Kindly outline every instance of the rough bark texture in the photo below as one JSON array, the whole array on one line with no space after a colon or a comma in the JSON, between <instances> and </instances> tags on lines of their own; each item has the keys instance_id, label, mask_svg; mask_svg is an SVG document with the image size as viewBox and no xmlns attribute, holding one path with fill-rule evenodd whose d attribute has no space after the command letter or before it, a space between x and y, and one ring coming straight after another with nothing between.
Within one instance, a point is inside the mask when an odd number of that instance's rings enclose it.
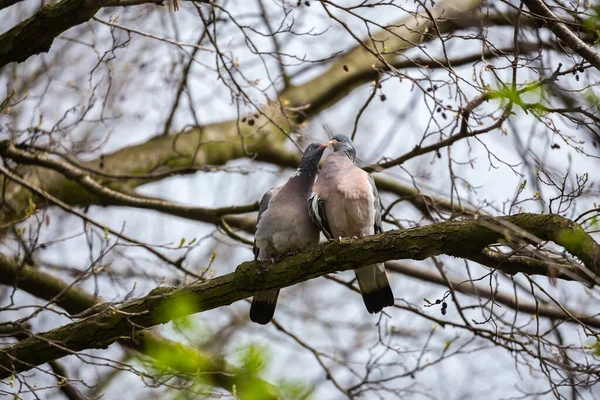
<instances>
[{"instance_id":1,"label":"rough bark texture","mask_svg":"<svg viewBox=\"0 0 600 400\"><path fill-rule=\"evenodd\" d=\"M62 33L72 27L87 21L102 7L106 4L108 0L65 0L59 3L46 5L30 18L20 23L0 36L0 68L11 62L21 62L33 55L48 52L55 38Z\"/></svg>"},{"instance_id":2,"label":"rough bark texture","mask_svg":"<svg viewBox=\"0 0 600 400\"><path fill-rule=\"evenodd\" d=\"M298 124L319 113L343 98L354 89L378 76L380 70L387 70L398 60L401 53L417 45L437 38L438 34L431 31L433 24L427 13L417 16L411 15L393 24L393 28L376 33L373 37L380 40L375 48L372 39L349 50L319 76L303 84L289 87L281 92L273 102L260 110L261 115L253 126L234 120L198 127L173 135L155 137L141 144L127 147L103 157L103 171L113 174L142 174L155 171L210 165L222 165L231 160L255 155L258 161L274 162L280 165L297 167L298 156L285 150L283 146L288 134L294 131ZM112 205L84 189L75 182L55 171L34 166L20 168L20 174L43 190L72 206ZM455 22L463 18L471 18L480 7L480 0L441 1L429 10L433 18L439 18L437 24L442 34L460 28ZM13 211L0 214L0 224L20 219L26 213L30 198L44 208L43 199L34 198L30 192L13 184L8 184L7 200ZM413 201L415 205L425 211L427 207L424 201L414 188L386 179L375 178L380 190L389 191ZM116 190L127 192L149 181L131 179L123 181L100 180ZM248 219L239 221L231 220L230 225L241 229L252 230L252 221ZM438 198L435 202L441 207L461 211L456 207ZM97 159L86 164L90 168L100 169L101 160ZM44 31L33 31L37 35L46 36ZM378 53L384 46L388 48L383 55ZM83 0L67 0L60 4ZM0 56L3 47L0 39Z\"/></svg>"},{"instance_id":3,"label":"rough bark texture","mask_svg":"<svg viewBox=\"0 0 600 400\"><path fill-rule=\"evenodd\" d=\"M225 359L219 355L208 352L170 340L155 332L147 330L137 330L133 337L121 338L119 342L144 354L155 359L162 367L184 374L194 375L206 383L232 392L234 387L242 396L244 392L244 386L248 383L246 377L237 370L229 365ZM102 299L92 295L81 289L41 271L37 268L25 265L19 265L14 261L0 254L0 283L19 288L39 298L46 300L55 304L71 314L77 314L102 304ZM258 384L267 389L264 393L275 399L277 395L274 387L266 382L254 380L251 384Z\"/></svg>"},{"instance_id":4,"label":"rough bark texture","mask_svg":"<svg viewBox=\"0 0 600 400\"><path fill-rule=\"evenodd\" d=\"M195 283L181 288L159 287L150 292L146 297L126 303L120 306L103 310L96 314L56 329L24 340L3 349L0 355L0 378L5 378L13 372L19 372L78 351L91 348L105 348L114 342L131 336L135 329L165 323L175 318L228 305L262 291L285 287L333 272L352 269L364 265L396 259L412 259L419 260L442 254L466 258L477 258L485 246L495 243L500 239L508 241L516 237L506 226L511 224L543 240L554 241L582 261L588 269L600 275L600 246L575 223L556 215L520 214L514 216L497 219L494 229L490 229L491 219L442 223L400 231L392 231L362 239L356 239L328 242L314 249L283 260L275 264L254 262L247 262L238 266L235 272L204 282ZM547 268L532 268L521 273L551 275ZM568 272L585 279L586 274L573 265ZM174 302L185 302L186 308L172 308ZM562 271L558 271L559 278L570 279Z\"/></svg>"}]
</instances>

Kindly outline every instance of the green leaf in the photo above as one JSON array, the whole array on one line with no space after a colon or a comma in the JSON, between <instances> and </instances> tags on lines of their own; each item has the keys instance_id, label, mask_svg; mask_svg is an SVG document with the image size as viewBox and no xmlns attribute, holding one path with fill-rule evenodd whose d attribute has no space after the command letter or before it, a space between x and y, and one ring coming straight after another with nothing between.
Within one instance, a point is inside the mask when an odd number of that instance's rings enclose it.
<instances>
[{"instance_id":1,"label":"green leaf","mask_svg":"<svg viewBox=\"0 0 600 400\"><path fill-rule=\"evenodd\" d=\"M28 200L28 208L26 214L27 216L31 216L34 212L36 208L36 206L31 197L29 197Z\"/></svg>"}]
</instances>

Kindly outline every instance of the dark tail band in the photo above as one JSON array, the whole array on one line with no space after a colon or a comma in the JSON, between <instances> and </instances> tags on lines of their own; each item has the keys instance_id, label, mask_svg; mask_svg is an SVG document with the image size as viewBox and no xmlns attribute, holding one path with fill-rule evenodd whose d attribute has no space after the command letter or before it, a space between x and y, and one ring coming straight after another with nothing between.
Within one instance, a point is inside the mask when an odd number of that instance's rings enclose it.
<instances>
[{"instance_id":1,"label":"dark tail band","mask_svg":"<svg viewBox=\"0 0 600 400\"><path fill-rule=\"evenodd\" d=\"M273 317L276 307L279 291L279 290L273 291L259 293L255 296L253 298L250 310L250 318L253 322L264 325L270 322Z\"/></svg>"},{"instance_id":2,"label":"dark tail band","mask_svg":"<svg viewBox=\"0 0 600 400\"><path fill-rule=\"evenodd\" d=\"M362 296L366 307L369 313L378 313L385 307L394 305L394 296L392 291L385 271L385 265L382 263L359 267L355 271Z\"/></svg>"},{"instance_id":3,"label":"dark tail band","mask_svg":"<svg viewBox=\"0 0 600 400\"><path fill-rule=\"evenodd\" d=\"M387 286L370 293L363 293L362 295L364 303L369 313L371 314L380 312L384 307L393 306L394 304L394 297L390 286Z\"/></svg>"}]
</instances>

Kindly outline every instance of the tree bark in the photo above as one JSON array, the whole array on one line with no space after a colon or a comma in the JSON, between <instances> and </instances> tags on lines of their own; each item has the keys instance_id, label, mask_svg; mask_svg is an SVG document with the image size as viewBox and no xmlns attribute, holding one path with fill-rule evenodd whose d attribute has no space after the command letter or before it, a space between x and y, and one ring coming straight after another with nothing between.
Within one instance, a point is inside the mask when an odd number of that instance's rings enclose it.
<instances>
[{"instance_id":1,"label":"tree bark","mask_svg":"<svg viewBox=\"0 0 600 400\"><path fill-rule=\"evenodd\" d=\"M194 128L172 135L155 137L141 144L127 147L84 164L88 167L114 174L144 174L149 172L210 165L219 166L238 158L253 157L259 161L273 162L279 165L297 167L299 156L285 150L283 145L288 136L301 123L336 103L359 86L374 79L383 71L389 70L404 52L418 45L460 28L457 23L463 17L471 20L480 5L480 0L441 1L429 10L416 16L411 15L392 24L393 28L380 31L340 56L325 72L313 79L297 86L292 85L281 91L271 103L247 116L256 120L253 126L241 122L241 118ZM31 166L20 168L20 175L27 176L28 181L72 206L111 205L54 170ZM434 202L441 208L449 208L456 212L462 211L460 207L441 199L424 198L413 188L388 179L376 178L376 184L384 191L391 191L401 197L406 197L425 213L429 203ZM10 190L5 190L9 207L5 207L0 215L0 224L20 219L26 214L30 199L44 207L43 200L32 196L28 190L10 185ZM99 182L125 193L151 181L146 179L109 180L105 179ZM429 16L435 17L440 32L432 33L433 22ZM249 224L242 222L239 226L247 228ZM33 31L39 35L44 36L44 31ZM258 119L253 116L256 112L260 114ZM376 48L373 39L379 40ZM64 0L70 3L77 0ZM0 50L3 43L0 37Z\"/></svg>"},{"instance_id":2,"label":"tree bark","mask_svg":"<svg viewBox=\"0 0 600 400\"><path fill-rule=\"evenodd\" d=\"M257 378L250 380L240 371L229 365L225 359L219 355L169 340L158 333L148 330L137 330L133 337L121 338L118 342L127 347L134 349L147 356L154 359L156 364L166 369L176 371L181 374L192 375L210 385L224 389L230 392L236 391L243 395L246 385L254 384L266 389L263 391L269 400L278 398L275 387L264 381ZM70 314L78 314L85 311L90 312L96 308L102 309L102 299L42 271L38 268L25 265L19 265L13 260L0 254L0 283L18 288L39 298L53 303L62 308ZM9 375L12 372L4 370Z\"/></svg>"},{"instance_id":3,"label":"tree bark","mask_svg":"<svg viewBox=\"0 0 600 400\"><path fill-rule=\"evenodd\" d=\"M56 4L48 4L30 18L20 23L0 36L0 68L11 62L21 62L33 55L48 52L55 38L62 33L71 28L87 21L101 8L106 4L109 0L65 0Z\"/></svg>"},{"instance_id":4,"label":"tree bark","mask_svg":"<svg viewBox=\"0 0 600 400\"><path fill-rule=\"evenodd\" d=\"M556 243L581 260L587 269L600 275L600 247L578 224L557 215L518 214L514 216L457 222L447 222L399 231L392 231L360 239L327 242L313 250L290 257L274 264L253 261L240 264L234 272L208 281L195 283L181 288L160 287L153 290L145 297L103 310L86 318L44 333L36 335L4 348L0 353L0 378L5 378L11 374L27 370L52 360L90 348L105 348L116 341L135 334L136 330L168 322L173 319L231 304L262 291L278 289L327 274L394 259L411 259L420 260L442 254L471 259L479 259L483 248L500 240L511 241L522 234L508 228L513 226L522 230L524 235ZM579 278L590 281L583 268L570 266L554 273L548 268L537 266L524 267L522 273L555 276L562 279ZM177 303L184 303L186 307L172 307ZM502 270L503 262L496 266Z\"/></svg>"}]
</instances>

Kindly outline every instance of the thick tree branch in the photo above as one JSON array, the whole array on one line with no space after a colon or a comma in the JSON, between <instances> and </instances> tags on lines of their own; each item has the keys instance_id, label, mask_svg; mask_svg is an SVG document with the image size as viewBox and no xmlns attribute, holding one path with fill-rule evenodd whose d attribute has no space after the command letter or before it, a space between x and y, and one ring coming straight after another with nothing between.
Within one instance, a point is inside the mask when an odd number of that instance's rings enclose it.
<instances>
[{"instance_id":1,"label":"thick tree branch","mask_svg":"<svg viewBox=\"0 0 600 400\"><path fill-rule=\"evenodd\" d=\"M591 46L587 44L571 31L563 21L550 10L543 0L523 0L523 2L529 9L533 13L542 20L545 25L560 39L564 41L570 48L597 69L600 70L600 55Z\"/></svg>"},{"instance_id":2,"label":"thick tree branch","mask_svg":"<svg viewBox=\"0 0 600 400\"><path fill-rule=\"evenodd\" d=\"M4 177L25 187L31 191L34 194L57 206L65 211L74 215L89 223L110 233L121 239L138 246L142 247L156 256L161 260L179 269L189 275L200 279L200 277L193 272L188 270L182 266L182 259L178 260L172 260L152 247L127 236L122 233L109 228L90 218L85 214L72 208L68 205L55 197L37 188L21 178L12 173L0 165L0 172Z\"/></svg>"},{"instance_id":3,"label":"thick tree branch","mask_svg":"<svg viewBox=\"0 0 600 400\"><path fill-rule=\"evenodd\" d=\"M176 318L228 305L262 291L278 289L334 272L352 269L364 265L396 259L424 259L436 255L445 254L469 259L477 256L487 246L501 240L510 241L523 235L557 243L582 261L587 269L597 276L600 272L600 246L575 223L557 215L520 214L496 219L488 218L457 222L447 222L399 231L392 231L361 239L328 242L313 250L290 257L276 264L253 262L246 262L238 266L235 272L204 282L195 283L178 289L165 287L154 289L146 297L117 306L59 328L27 339L5 348L0 353L0 378L5 378L14 372L19 372L72 353L91 348L104 348L117 340L130 336L138 329L164 323ZM574 276L589 280L588 276L578 266L571 266L568 271L560 270L557 274L560 279L570 279ZM544 272L538 268L524 269L522 273L550 275L554 273L547 268ZM172 308L173 302L183 302L188 306L184 308ZM520 232L509 229L510 225L518 228ZM497 268L502 269L501 263Z\"/></svg>"},{"instance_id":4,"label":"thick tree branch","mask_svg":"<svg viewBox=\"0 0 600 400\"><path fill-rule=\"evenodd\" d=\"M28 165L36 165L51 169L76 182L91 193L99 198L106 204L126 206L159 211L193 220L208 222L218 224L221 218L227 214L239 214L258 211L258 202L241 206L232 206L212 209L199 207L187 206L164 200L138 196L117 191L99 183L82 170L65 162L50 158L46 153L31 153L19 149L7 141L0 141L0 156L10 158L17 162Z\"/></svg>"},{"instance_id":5,"label":"thick tree branch","mask_svg":"<svg viewBox=\"0 0 600 400\"><path fill-rule=\"evenodd\" d=\"M108 0L64 0L56 4L48 4L30 18L20 23L0 36L0 68L11 62L21 62L33 55L49 51L54 39L63 32L90 19L98 10L106 4Z\"/></svg>"},{"instance_id":6,"label":"thick tree branch","mask_svg":"<svg viewBox=\"0 0 600 400\"><path fill-rule=\"evenodd\" d=\"M138 145L128 147L85 165L117 175L142 174L182 168L192 168L207 165L222 165L237 158L254 157L261 162L276 158L280 160L290 154L282 148L288 134L296 129L298 124L319 113L343 98L351 91L366 82L372 80L372 76L396 63L403 53L418 44L438 38L428 33L434 24L426 13L416 16L410 15L394 23L387 29L374 34L368 45L359 44L345 53L322 74L315 78L298 86L290 85L284 90L268 105L251 113L259 113L259 119L249 116L256 123L250 126L239 119L193 128L176 135L157 137ZM25 170L30 182L70 205L84 206L101 203L99 198L83 189L76 183L53 171L33 167ZM452 23L468 15L480 6L480 0L440 1L430 11L430 15L449 23L440 23L445 34L459 28ZM30 195L24 190L10 190L9 203L13 211L2 210L2 222L17 220L22 216L28 207ZM111 188L125 193L144 183L149 183L147 179L132 179L125 182L111 182ZM372 48L373 43L385 44L387 51L381 56L374 56L378 49ZM383 188L393 186L414 195L415 189L396 183ZM295 155L291 158L296 161Z\"/></svg>"},{"instance_id":7,"label":"thick tree branch","mask_svg":"<svg viewBox=\"0 0 600 400\"><path fill-rule=\"evenodd\" d=\"M262 109L254 127L236 120L191 129L180 134L155 138L139 145L131 146L82 165L90 171L102 171L104 175L129 176L140 175L144 178L115 181L110 179L97 179L98 183L124 193L130 193L139 185L166 177L174 170L189 173L208 165L218 166L236 158L253 157L259 161L271 162L296 168L299 156L286 151L282 145L287 136L282 134L291 132L301 122L322 111L339 100L356 87L375 78L384 70L422 65L431 68L448 66L447 60L410 60L401 58L402 53L418 43L435 39L428 30L434 25L427 14L417 18L410 16L401 20L391 28L377 33L374 38L385 42L387 50L379 59L373 55L374 48L359 45L350 50L320 76L299 86L290 86L278 95L286 105L276 102ZM81 188L77 183L54 171L29 166L23 172L31 183L72 206L123 204L123 202L112 203L104 198ZM439 2L431 11L431 15L441 17L437 26L442 33L486 23L486 17L477 14L478 1L470 0L457 2ZM377 177L376 182L380 190L389 191L408 200L427 216L431 207L449 210L455 213L476 213L476 209L466 209L458 204L423 194L414 188L386 178ZM31 197L28 191L12 187L9 192L8 205L0 212L0 223L21 219L26 211ZM250 232L254 230L254 218L227 216L227 223L232 227ZM418 156L434 148L438 144L414 150L401 158ZM474 55L453 60L452 66L471 61ZM540 45L524 43L522 51L536 51ZM487 50L476 58L503 55L502 50L495 54ZM199 220L218 224L218 219L202 215ZM190 218L188 211L178 215ZM451 141L463 138L462 133Z\"/></svg>"},{"instance_id":8,"label":"thick tree branch","mask_svg":"<svg viewBox=\"0 0 600 400\"><path fill-rule=\"evenodd\" d=\"M104 205L127 205L145 208L152 208L178 216L205 222L219 224L221 216L232 227L251 233L255 230L255 218L231 215L222 215L228 212L250 211L256 207L248 206L241 209L233 207L226 207L218 209L208 209L178 205L160 200L146 201L136 195L122 201L116 201L127 196L128 190L149 180L130 180L125 183L109 181L97 181L90 177L95 169L90 168L88 176L76 167L47 157L42 154L32 154L19 150L7 142L3 142L1 151L4 155L22 163L37 166L27 169L27 182L43 192L55 197L67 205L76 206L85 206L93 204ZM476 210L457 204L453 204L443 198L424 194L414 188L385 177L376 176L375 181L380 191L386 191L408 200L427 216L429 207L437 207L457 213L476 213ZM7 192L6 200L10 207L2 209L0 215L3 221L17 220L17 216L21 217L32 196L28 191L12 187ZM300 164L300 155L286 150L282 147L263 147L254 159L293 168ZM43 196L35 200L37 209L47 207ZM82 190L77 181L92 190ZM128 156L125 149L118 152L123 157ZM57 169L65 175L51 169L36 167L43 166ZM124 192L111 196L117 189ZM137 150L133 150L132 156L136 157ZM11 208L20 212L11 212Z\"/></svg>"},{"instance_id":9,"label":"thick tree branch","mask_svg":"<svg viewBox=\"0 0 600 400\"><path fill-rule=\"evenodd\" d=\"M239 393L243 394L245 384L255 383L265 388L269 388L272 398L276 398L274 387L263 381L246 382L245 378L241 372L230 366L221 356L172 341L155 332L147 330L138 330L134 336L119 340L121 344L134 349L154 359L163 366L181 373L195 376L209 384L232 392L234 385ZM20 264L0 253L0 283L18 288L37 297L53 303L72 314L88 313L92 310L106 308L101 298L90 294L79 288L42 271L38 268Z\"/></svg>"}]
</instances>

